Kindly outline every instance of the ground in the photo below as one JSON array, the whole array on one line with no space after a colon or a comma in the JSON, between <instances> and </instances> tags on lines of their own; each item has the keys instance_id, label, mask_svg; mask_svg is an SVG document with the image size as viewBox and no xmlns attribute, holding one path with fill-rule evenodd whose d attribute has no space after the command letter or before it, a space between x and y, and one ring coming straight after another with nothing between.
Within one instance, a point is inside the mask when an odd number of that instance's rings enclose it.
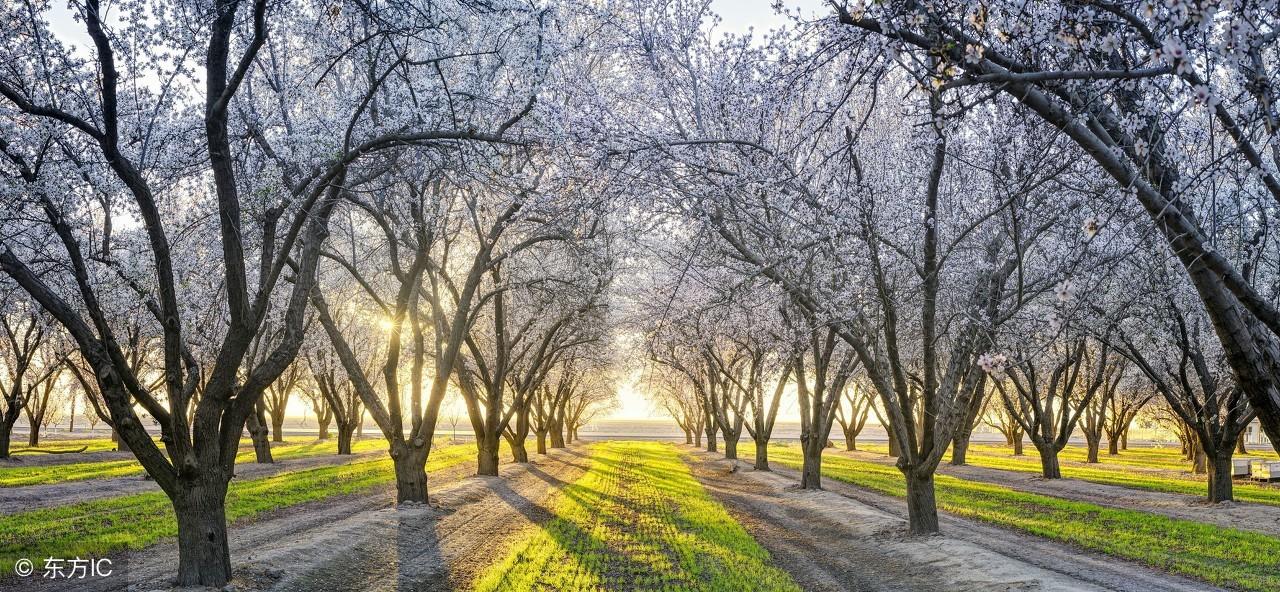
<instances>
[{"instance_id":1,"label":"ground","mask_svg":"<svg viewBox=\"0 0 1280 592\"><path fill-rule=\"evenodd\" d=\"M685 445L615 442L580 444L534 456L530 464L504 464L498 477L474 477L474 447L468 443L437 443L429 464L430 505L394 506L390 464L376 439L361 442L354 456L337 457L327 443L297 440L276 445L278 464L263 466L242 458L228 503L236 590L868 590L1276 590L1280 585L1280 493L1268 485L1241 485L1251 501L1209 506L1190 490L1204 485L1180 467L1172 451L1136 451L1087 467L1068 453L1063 472L1080 478L1045 481L1024 468L1036 459L1015 458L999 447L977 447L968 467L943 467L938 481L943 535L907 537L899 477L889 458L873 446L861 452L826 451L823 491L798 490L799 449L771 445L772 472ZM0 467L0 590L154 590L168 587L176 555L167 500L119 454L98 449L78 454L23 456ZM123 576L83 580L12 576L16 560L68 555L112 558ZM749 442L740 453L751 459Z\"/></svg>"}]
</instances>

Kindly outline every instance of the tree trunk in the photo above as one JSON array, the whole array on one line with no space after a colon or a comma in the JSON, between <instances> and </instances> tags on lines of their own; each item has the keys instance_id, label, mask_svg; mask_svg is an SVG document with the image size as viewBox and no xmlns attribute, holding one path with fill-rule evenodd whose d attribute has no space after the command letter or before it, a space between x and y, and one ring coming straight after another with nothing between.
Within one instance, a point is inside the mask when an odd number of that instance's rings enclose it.
<instances>
[{"instance_id":1,"label":"tree trunk","mask_svg":"<svg viewBox=\"0 0 1280 592\"><path fill-rule=\"evenodd\" d=\"M1099 463L1100 437L1094 438L1086 437L1087 451L1087 456L1086 463Z\"/></svg>"},{"instance_id":2,"label":"tree trunk","mask_svg":"<svg viewBox=\"0 0 1280 592\"><path fill-rule=\"evenodd\" d=\"M1217 454L1209 458L1208 501L1214 503L1233 500L1232 465L1232 454L1229 447L1226 453Z\"/></svg>"},{"instance_id":3,"label":"tree trunk","mask_svg":"<svg viewBox=\"0 0 1280 592\"><path fill-rule=\"evenodd\" d=\"M393 446L393 464L396 477L397 497L397 503L413 502L420 503L426 503L428 499L427 492L427 478L425 468L427 452L425 447L412 447L405 445L396 450Z\"/></svg>"},{"instance_id":4,"label":"tree trunk","mask_svg":"<svg viewBox=\"0 0 1280 592\"><path fill-rule=\"evenodd\" d=\"M529 457L525 443L525 439L519 438L512 438L509 442L513 458L513 462L518 463L529 463Z\"/></svg>"},{"instance_id":5,"label":"tree trunk","mask_svg":"<svg viewBox=\"0 0 1280 592\"><path fill-rule=\"evenodd\" d=\"M702 447L702 432L698 430L693 430L694 436L694 445L697 449Z\"/></svg>"},{"instance_id":6,"label":"tree trunk","mask_svg":"<svg viewBox=\"0 0 1280 592\"><path fill-rule=\"evenodd\" d=\"M0 459L9 458L11 454L10 449L13 424L1 421L0 421Z\"/></svg>"},{"instance_id":7,"label":"tree trunk","mask_svg":"<svg viewBox=\"0 0 1280 592\"><path fill-rule=\"evenodd\" d=\"M1208 459L1206 454L1197 445L1195 448L1195 454L1193 464L1193 474L1206 474L1208 471Z\"/></svg>"},{"instance_id":8,"label":"tree trunk","mask_svg":"<svg viewBox=\"0 0 1280 592\"><path fill-rule=\"evenodd\" d=\"M354 425L343 426L339 423L338 430L338 439L337 446L339 455L348 455L352 454L352 438L355 427Z\"/></svg>"},{"instance_id":9,"label":"tree trunk","mask_svg":"<svg viewBox=\"0 0 1280 592\"><path fill-rule=\"evenodd\" d=\"M1244 434L1242 433L1238 436L1235 451L1236 455L1237 454L1243 455L1248 454Z\"/></svg>"},{"instance_id":10,"label":"tree trunk","mask_svg":"<svg viewBox=\"0 0 1280 592\"><path fill-rule=\"evenodd\" d=\"M804 489L817 490L822 488L821 479L821 458L823 447L818 443L815 442L803 444L802 449L803 459L802 463L800 488Z\"/></svg>"},{"instance_id":11,"label":"tree trunk","mask_svg":"<svg viewBox=\"0 0 1280 592\"><path fill-rule=\"evenodd\" d=\"M206 586L217 587L225 585L231 577L231 571L225 513L226 480L213 476L204 478L180 489L173 501L178 533L178 586Z\"/></svg>"},{"instance_id":12,"label":"tree trunk","mask_svg":"<svg viewBox=\"0 0 1280 592\"><path fill-rule=\"evenodd\" d=\"M769 471L768 450L767 442L762 444L758 443L755 447L755 460L754 469L762 471Z\"/></svg>"},{"instance_id":13,"label":"tree trunk","mask_svg":"<svg viewBox=\"0 0 1280 592\"><path fill-rule=\"evenodd\" d=\"M1013 445L1013 456L1024 456L1024 445L1020 436L1014 440Z\"/></svg>"},{"instance_id":14,"label":"tree trunk","mask_svg":"<svg viewBox=\"0 0 1280 592\"><path fill-rule=\"evenodd\" d=\"M713 427L708 427L706 430L706 450L713 453L718 451L717 430Z\"/></svg>"},{"instance_id":15,"label":"tree trunk","mask_svg":"<svg viewBox=\"0 0 1280 592\"><path fill-rule=\"evenodd\" d=\"M283 411L279 413L279 418L272 414L271 419L271 438L273 442L283 442L283 431L284 415Z\"/></svg>"},{"instance_id":16,"label":"tree trunk","mask_svg":"<svg viewBox=\"0 0 1280 592\"><path fill-rule=\"evenodd\" d=\"M39 446L39 435L40 427L39 423L35 423L29 422L30 425L30 429L28 437L28 446L33 448Z\"/></svg>"},{"instance_id":17,"label":"tree trunk","mask_svg":"<svg viewBox=\"0 0 1280 592\"><path fill-rule=\"evenodd\" d=\"M116 445L116 450L122 452L132 452L131 448L123 438L120 438L118 432L112 427L112 440Z\"/></svg>"},{"instance_id":18,"label":"tree trunk","mask_svg":"<svg viewBox=\"0 0 1280 592\"><path fill-rule=\"evenodd\" d=\"M499 457L499 448L496 438L491 439L487 436L477 441L477 475L481 475L494 476L498 475Z\"/></svg>"},{"instance_id":19,"label":"tree trunk","mask_svg":"<svg viewBox=\"0 0 1280 592\"><path fill-rule=\"evenodd\" d=\"M845 431L845 442L847 451L857 451L857 436L852 434L852 431Z\"/></svg>"},{"instance_id":20,"label":"tree trunk","mask_svg":"<svg viewBox=\"0 0 1280 592\"><path fill-rule=\"evenodd\" d=\"M562 423L557 422L552 425L549 432L551 448L564 448L565 444L563 427Z\"/></svg>"},{"instance_id":21,"label":"tree trunk","mask_svg":"<svg viewBox=\"0 0 1280 592\"><path fill-rule=\"evenodd\" d=\"M1109 440L1108 455L1114 456L1119 454L1119 437L1110 437Z\"/></svg>"},{"instance_id":22,"label":"tree trunk","mask_svg":"<svg viewBox=\"0 0 1280 592\"><path fill-rule=\"evenodd\" d=\"M1058 450L1052 445L1037 446L1041 461L1042 467L1042 476L1046 479L1057 479L1061 478L1061 473L1058 455Z\"/></svg>"},{"instance_id":23,"label":"tree trunk","mask_svg":"<svg viewBox=\"0 0 1280 592\"><path fill-rule=\"evenodd\" d=\"M250 413L246 423L255 452L255 461L260 464L271 464L273 461L268 434L268 430L264 421L261 413Z\"/></svg>"},{"instance_id":24,"label":"tree trunk","mask_svg":"<svg viewBox=\"0 0 1280 592\"><path fill-rule=\"evenodd\" d=\"M967 462L967 452L969 441L969 437L961 438L957 436L953 441L953 447L951 459L949 463L954 466L964 466Z\"/></svg>"},{"instance_id":25,"label":"tree trunk","mask_svg":"<svg viewBox=\"0 0 1280 592\"><path fill-rule=\"evenodd\" d=\"M900 445L895 436L893 429L888 426L884 426L888 435L888 457L895 458L901 456L901 450Z\"/></svg>"},{"instance_id":26,"label":"tree trunk","mask_svg":"<svg viewBox=\"0 0 1280 592\"><path fill-rule=\"evenodd\" d=\"M909 522L909 532L913 535L933 534L939 532L939 523L935 498L934 477L932 473L925 475L908 472L906 482Z\"/></svg>"},{"instance_id":27,"label":"tree trunk","mask_svg":"<svg viewBox=\"0 0 1280 592\"><path fill-rule=\"evenodd\" d=\"M318 421L318 440L328 440L330 437L329 429L331 420Z\"/></svg>"},{"instance_id":28,"label":"tree trunk","mask_svg":"<svg viewBox=\"0 0 1280 592\"><path fill-rule=\"evenodd\" d=\"M1129 429L1127 426L1121 434L1120 443L1120 449L1128 451L1128 441Z\"/></svg>"},{"instance_id":29,"label":"tree trunk","mask_svg":"<svg viewBox=\"0 0 1280 592\"><path fill-rule=\"evenodd\" d=\"M738 458L737 453L737 438L730 438L727 434L724 438L724 454L726 459L731 459L735 460Z\"/></svg>"},{"instance_id":30,"label":"tree trunk","mask_svg":"<svg viewBox=\"0 0 1280 592\"><path fill-rule=\"evenodd\" d=\"M686 428L682 428L684 433L685 439L685 444L690 446L693 442L693 438L691 430Z\"/></svg>"},{"instance_id":31,"label":"tree trunk","mask_svg":"<svg viewBox=\"0 0 1280 592\"><path fill-rule=\"evenodd\" d=\"M547 431L545 430L536 431L536 448L537 454L543 455L547 455Z\"/></svg>"}]
</instances>

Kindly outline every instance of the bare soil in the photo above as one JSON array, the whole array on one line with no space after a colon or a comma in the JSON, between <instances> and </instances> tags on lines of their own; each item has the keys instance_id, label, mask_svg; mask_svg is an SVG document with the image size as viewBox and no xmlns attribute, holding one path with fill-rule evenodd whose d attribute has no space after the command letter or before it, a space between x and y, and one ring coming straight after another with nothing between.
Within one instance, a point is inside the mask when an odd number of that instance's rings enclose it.
<instances>
[{"instance_id":1,"label":"bare soil","mask_svg":"<svg viewBox=\"0 0 1280 592\"><path fill-rule=\"evenodd\" d=\"M967 465L957 466L944 464L939 467L939 473L973 481L996 484L1020 491L1091 503L1106 507L1143 511L1173 518L1202 522L1224 527L1256 532L1273 536L1280 536L1280 506L1245 502L1230 502L1211 504L1203 497L1199 496L1151 491L1066 478L1056 479L1045 479L1037 474ZM871 453L839 451L838 454L892 466L893 461L884 456Z\"/></svg>"},{"instance_id":2,"label":"bare soil","mask_svg":"<svg viewBox=\"0 0 1280 592\"><path fill-rule=\"evenodd\" d=\"M947 515L940 516L943 535L917 537L907 536L905 502L828 479L822 491L798 490L798 472L779 468L771 472L751 470L749 463L727 461L717 454L693 451L686 457L697 478L771 553L776 563L791 574L804 589L819 591L899 592L912 591L1066 591L1183 592L1217 590L1211 586L1047 540Z\"/></svg>"},{"instance_id":3,"label":"bare soil","mask_svg":"<svg viewBox=\"0 0 1280 592\"><path fill-rule=\"evenodd\" d=\"M237 592L278 591L436 591L468 589L479 572L500 559L516 536L552 517L547 507L557 490L586 471L586 451L572 447L533 458L529 465L502 465L499 477L476 477L474 464L466 463L429 474L430 505L393 505L394 489L389 486L361 495L347 496L281 509L250 523L237 523L229 529L234 578L232 585ZM70 590L90 592L171 590L177 555L176 541L172 540L114 558L125 576L73 582L32 581L23 590L42 592Z\"/></svg>"},{"instance_id":4,"label":"bare soil","mask_svg":"<svg viewBox=\"0 0 1280 592\"><path fill-rule=\"evenodd\" d=\"M140 474L132 476L98 479L90 479L29 486L0 488L0 516L41 508L54 507L94 500L161 490L152 479ZM235 469L236 478L251 479L267 477L284 472L371 460L386 455L385 450L351 455L322 455L282 460L271 464L239 463ZM132 453L111 453L124 455L128 458L133 458Z\"/></svg>"}]
</instances>

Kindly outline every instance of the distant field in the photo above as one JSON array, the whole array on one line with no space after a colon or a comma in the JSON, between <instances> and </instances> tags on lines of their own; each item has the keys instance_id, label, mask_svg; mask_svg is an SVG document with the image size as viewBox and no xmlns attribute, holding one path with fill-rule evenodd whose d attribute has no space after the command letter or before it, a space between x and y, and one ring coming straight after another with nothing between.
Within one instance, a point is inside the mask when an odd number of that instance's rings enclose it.
<instances>
[{"instance_id":1,"label":"distant field","mask_svg":"<svg viewBox=\"0 0 1280 592\"><path fill-rule=\"evenodd\" d=\"M673 446L659 443L610 442L593 445L590 469L582 478L563 488L553 520L515 544L508 556L483 574L475 586L478 591L513 591L536 590L579 591L614 590L799 591L788 574L770 565L768 553L695 480Z\"/></svg>"}]
</instances>

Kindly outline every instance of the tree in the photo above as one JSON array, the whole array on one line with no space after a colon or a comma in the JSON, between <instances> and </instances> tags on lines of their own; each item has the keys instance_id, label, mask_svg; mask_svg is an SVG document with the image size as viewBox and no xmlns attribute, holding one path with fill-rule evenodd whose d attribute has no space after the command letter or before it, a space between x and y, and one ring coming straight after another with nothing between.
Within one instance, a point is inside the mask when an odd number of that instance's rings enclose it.
<instances>
[{"instance_id":1,"label":"tree","mask_svg":"<svg viewBox=\"0 0 1280 592\"><path fill-rule=\"evenodd\" d=\"M352 454L352 439L363 412L362 400L351 380L341 373L341 364L335 361L334 356L327 347L319 346L307 353L306 360L316 390L325 402L325 407L336 426L338 434L337 448L339 456Z\"/></svg>"},{"instance_id":2,"label":"tree","mask_svg":"<svg viewBox=\"0 0 1280 592\"><path fill-rule=\"evenodd\" d=\"M1120 396L1121 384L1127 367L1122 357L1109 364L1106 369L1103 384L1092 400L1087 402L1080 400L1074 404L1082 405L1082 418L1078 428L1085 438L1087 449L1086 463L1098 463L1102 437L1111 421L1110 413L1117 409L1116 399Z\"/></svg>"},{"instance_id":3,"label":"tree","mask_svg":"<svg viewBox=\"0 0 1280 592\"><path fill-rule=\"evenodd\" d=\"M837 332L830 328L819 326L813 312L800 308L796 313L787 315L799 334L807 336L807 346L794 354L792 365L794 371L801 417L801 433L802 463L800 488L805 489L821 489L821 456L826 447L842 395L859 364L859 359L851 348L841 347Z\"/></svg>"},{"instance_id":4,"label":"tree","mask_svg":"<svg viewBox=\"0 0 1280 592\"><path fill-rule=\"evenodd\" d=\"M1120 389L1112 399L1103 428L1107 436L1108 444L1108 455L1118 455L1121 449L1127 449L1127 435L1131 425L1138 415L1153 398L1157 396L1157 392L1153 389L1142 389L1133 384L1129 387Z\"/></svg>"},{"instance_id":5,"label":"tree","mask_svg":"<svg viewBox=\"0 0 1280 592\"><path fill-rule=\"evenodd\" d=\"M837 410L836 419L841 427L846 442L846 451L857 451L856 440L863 430L874 404L874 393L858 384L857 380L851 380L845 390L842 401Z\"/></svg>"},{"instance_id":6,"label":"tree","mask_svg":"<svg viewBox=\"0 0 1280 592\"><path fill-rule=\"evenodd\" d=\"M0 309L0 329L3 333L3 338L0 342L0 359L6 371L0 386L0 395L3 399L4 407L0 420L0 458L9 458L12 430L28 401L37 390L44 377L42 369L38 365L38 355L53 331L48 322L35 307L15 297L5 296L5 309Z\"/></svg>"}]
</instances>

